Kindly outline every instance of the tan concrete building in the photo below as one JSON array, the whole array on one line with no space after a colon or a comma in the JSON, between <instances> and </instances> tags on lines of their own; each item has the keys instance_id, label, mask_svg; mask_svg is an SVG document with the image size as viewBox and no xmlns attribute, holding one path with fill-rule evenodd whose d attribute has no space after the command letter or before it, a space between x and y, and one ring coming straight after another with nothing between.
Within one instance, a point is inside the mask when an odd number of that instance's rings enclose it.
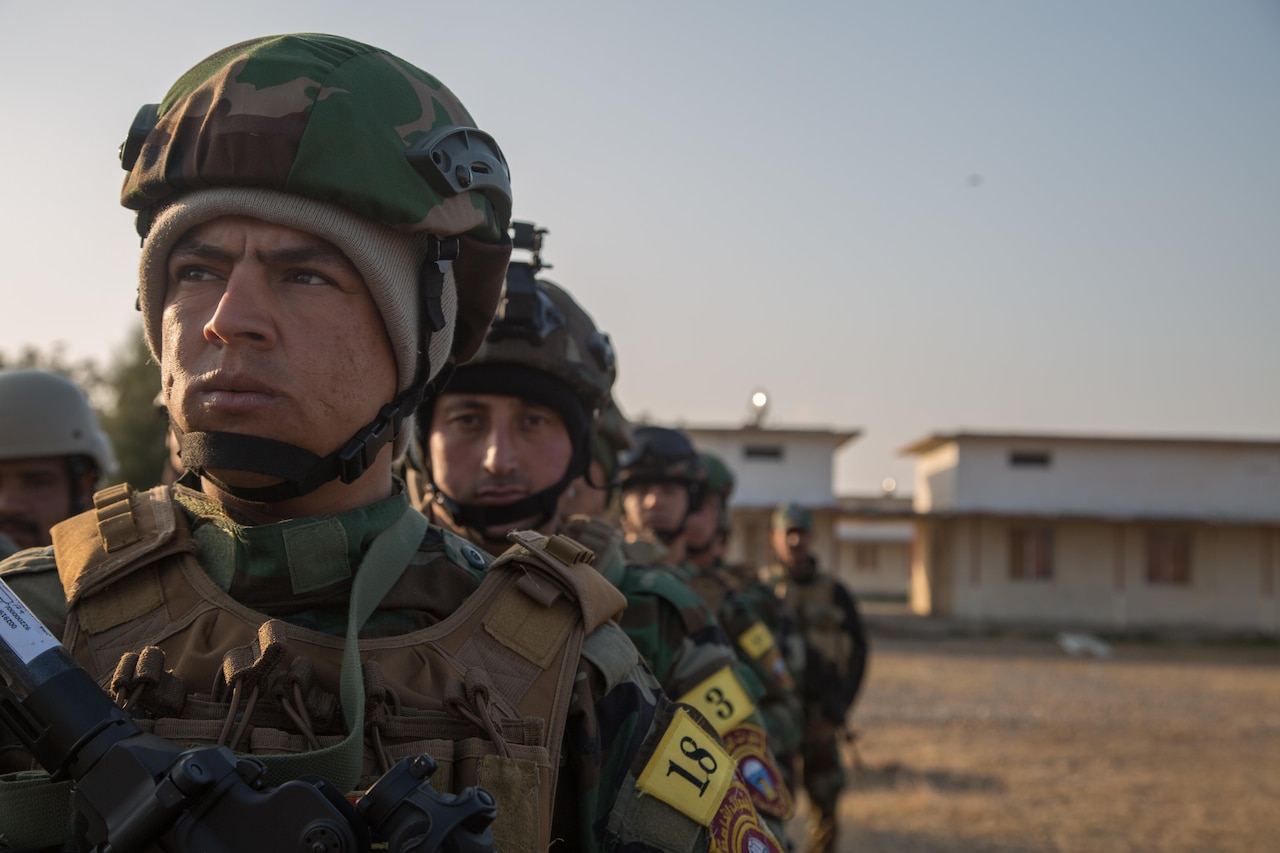
<instances>
[{"instance_id":1,"label":"tan concrete building","mask_svg":"<svg viewBox=\"0 0 1280 853\"><path fill-rule=\"evenodd\" d=\"M1029 623L1127 630L1184 628L1280 634L1277 592L1280 551L1280 441L979 433L931 434L902 451L917 458L913 501L918 526L912 562L911 603L915 612L997 623Z\"/></svg>"}]
</instances>

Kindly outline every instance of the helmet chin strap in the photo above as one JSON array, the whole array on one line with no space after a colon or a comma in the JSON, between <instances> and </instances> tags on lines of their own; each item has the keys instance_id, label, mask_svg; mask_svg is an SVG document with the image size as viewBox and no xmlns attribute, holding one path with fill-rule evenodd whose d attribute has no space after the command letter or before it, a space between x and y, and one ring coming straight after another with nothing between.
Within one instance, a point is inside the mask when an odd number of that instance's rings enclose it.
<instances>
[{"instance_id":1,"label":"helmet chin strap","mask_svg":"<svg viewBox=\"0 0 1280 853\"><path fill-rule=\"evenodd\" d=\"M256 503L270 503L303 496L336 479L348 484L353 482L368 470L382 449L399 435L407 413L413 412L425 388L419 384L398 395L394 402L384 405L375 419L361 428L338 450L324 457L292 444L258 436L221 432L182 432L175 426L181 458L185 467L234 497ZM210 472L218 469L257 473L277 478L280 482L260 487L232 486Z\"/></svg>"}]
</instances>

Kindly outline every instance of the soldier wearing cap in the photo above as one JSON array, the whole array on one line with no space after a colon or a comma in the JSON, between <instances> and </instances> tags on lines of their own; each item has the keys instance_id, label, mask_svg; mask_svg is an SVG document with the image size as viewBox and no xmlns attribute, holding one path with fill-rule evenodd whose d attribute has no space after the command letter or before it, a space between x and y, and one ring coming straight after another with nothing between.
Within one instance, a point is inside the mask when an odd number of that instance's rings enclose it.
<instances>
[{"instance_id":1,"label":"soldier wearing cap","mask_svg":"<svg viewBox=\"0 0 1280 853\"><path fill-rule=\"evenodd\" d=\"M839 582L820 569L811 550L812 516L807 508L789 503L778 506L772 517L771 542L777 562L761 571L761 576L773 579L775 593L794 645L788 658L800 681L804 707L805 727L802 742L803 780L812 808L809 850L826 851L835 849L838 824L837 803L845 779L838 746L846 730L846 718L864 678L868 649L867 639L853 595Z\"/></svg>"},{"instance_id":2,"label":"soldier wearing cap","mask_svg":"<svg viewBox=\"0 0 1280 853\"><path fill-rule=\"evenodd\" d=\"M472 356L489 329L509 258L510 187L506 160L453 94L434 77L383 50L336 36L305 34L254 39L219 51L184 74L158 106L144 107L120 152L127 174L122 195L144 238L138 300L186 471L181 483L138 494L124 485L97 493L93 509L54 527L51 547L22 569L65 597L65 605L38 613L71 654L136 717L154 720L155 731L181 731L185 745L215 744L255 754L273 782L317 772L340 791L361 792L402 759L427 752L440 764L433 785L449 792L480 783L498 800L493 842L499 850L546 850L555 840L570 849L706 849L729 837L766 839L729 757L692 716L668 702L615 622L624 600L590 568L590 552L567 539L525 531L497 561L460 557L462 542L413 510L392 465L412 436L412 415L452 367ZM32 793L0 778L0 834L38 847L64 843L69 819L28 827L6 796Z\"/></svg>"},{"instance_id":3,"label":"soldier wearing cap","mask_svg":"<svg viewBox=\"0 0 1280 853\"><path fill-rule=\"evenodd\" d=\"M0 370L0 558L16 551L50 544L50 530L55 524L90 507L93 493L103 478L115 473L117 467L110 441L101 429L84 393L72 381L55 373L25 369Z\"/></svg>"}]
</instances>

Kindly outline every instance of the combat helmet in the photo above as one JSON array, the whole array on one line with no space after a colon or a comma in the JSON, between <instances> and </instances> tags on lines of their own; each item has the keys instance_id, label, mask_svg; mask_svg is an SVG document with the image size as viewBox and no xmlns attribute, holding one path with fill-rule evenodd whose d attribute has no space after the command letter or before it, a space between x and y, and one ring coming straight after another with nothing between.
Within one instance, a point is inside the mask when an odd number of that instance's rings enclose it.
<instances>
[{"instance_id":1,"label":"combat helmet","mask_svg":"<svg viewBox=\"0 0 1280 853\"><path fill-rule=\"evenodd\" d=\"M277 500L306 493L332 479L355 481L390 440L401 452L407 444L406 420L455 361L465 361L479 346L493 313L509 256L510 180L506 161L494 140L478 129L460 101L434 77L378 48L332 35L298 34L253 39L217 52L180 77L160 104L142 107L119 153L126 172L121 204L137 212L138 233L144 238L138 298L148 344L158 361L168 254L177 240L193 226L225 214L248 216L310 232L338 246L360 272L384 321L398 368L397 395L342 447L322 458L292 445L259 437L213 432L181 435L184 464L199 473L218 467L273 475L283 482L261 489L226 488L231 493L252 500Z\"/></svg>"},{"instance_id":2,"label":"combat helmet","mask_svg":"<svg viewBox=\"0 0 1280 853\"><path fill-rule=\"evenodd\" d=\"M685 517L675 530L654 530L655 535L669 543L682 533L689 514L699 509L705 496L705 475L699 455L686 435L679 430L654 426L642 426L633 430L633 446L620 456L619 484L623 491L655 483L680 483L688 492L688 504Z\"/></svg>"},{"instance_id":3,"label":"combat helmet","mask_svg":"<svg viewBox=\"0 0 1280 853\"><path fill-rule=\"evenodd\" d=\"M455 371L446 390L450 392L492 394L516 397L545 405L561 416L572 443L571 459L562 477L554 485L514 502L500 506L462 505L445 494L429 475L432 501L461 526L481 529L536 516L545 521L553 516L560 496L572 481L588 472L595 430L608 408L617 374L616 357L609 336L598 329L593 319L568 292L555 283L537 276L546 267L540 257L545 230L527 222L514 222L514 246L531 251L530 260L510 262L498 308L484 340L473 357ZM426 446L425 433L430 430L433 401L427 401L418 420L419 443Z\"/></svg>"},{"instance_id":4,"label":"combat helmet","mask_svg":"<svg viewBox=\"0 0 1280 853\"><path fill-rule=\"evenodd\" d=\"M110 439L102 431L86 396L76 384L61 375L39 370L0 370L0 460L58 457L67 457L69 478L74 482L82 471L92 466L99 478L113 475L118 469ZM73 495L73 511L79 511L78 497Z\"/></svg>"},{"instance_id":5,"label":"combat helmet","mask_svg":"<svg viewBox=\"0 0 1280 853\"><path fill-rule=\"evenodd\" d=\"M720 503L717 521L717 531L727 535L731 529L728 502L736 486L734 475L719 456L705 451L699 454L704 474L704 484L708 495L717 495L720 499Z\"/></svg>"}]
</instances>

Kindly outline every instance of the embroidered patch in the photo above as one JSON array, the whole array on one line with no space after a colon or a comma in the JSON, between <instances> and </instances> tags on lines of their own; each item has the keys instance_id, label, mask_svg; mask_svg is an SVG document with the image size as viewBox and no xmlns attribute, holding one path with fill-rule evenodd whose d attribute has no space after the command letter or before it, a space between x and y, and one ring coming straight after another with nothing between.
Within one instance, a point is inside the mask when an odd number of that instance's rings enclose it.
<instances>
[{"instance_id":1,"label":"embroidered patch","mask_svg":"<svg viewBox=\"0 0 1280 853\"><path fill-rule=\"evenodd\" d=\"M726 796L708 829L708 849L717 853L781 853L781 846L769 830L761 821L751 802L745 783L735 774Z\"/></svg>"},{"instance_id":2,"label":"embroidered patch","mask_svg":"<svg viewBox=\"0 0 1280 853\"><path fill-rule=\"evenodd\" d=\"M787 819L791 817L794 810L794 803L792 795L784 781L782 774L768 750L765 731L755 726L742 725L722 735L725 747L738 763L740 774L751 793L751 797L758 810L776 818Z\"/></svg>"},{"instance_id":3,"label":"embroidered patch","mask_svg":"<svg viewBox=\"0 0 1280 853\"><path fill-rule=\"evenodd\" d=\"M738 637L738 645L753 659L757 659L774 647L775 643L772 633L763 622L757 622Z\"/></svg>"},{"instance_id":4,"label":"embroidered patch","mask_svg":"<svg viewBox=\"0 0 1280 853\"><path fill-rule=\"evenodd\" d=\"M735 779L736 762L684 709L678 709L654 753L640 775L637 785L640 790L657 798L704 826L708 826L725 811L725 796ZM746 805L750 811L749 795Z\"/></svg>"},{"instance_id":5,"label":"embroidered patch","mask_svg":"<svg viewBox=\"0 0 1280 853\"><path fill-rule=\"evenodd\" d=\"M679 698L679 702L693 706L707 718L719 734L723 734L746 718L755 710L755 706L737 677L729 667L724 667Z\"/></svg>"}]
</instances>

